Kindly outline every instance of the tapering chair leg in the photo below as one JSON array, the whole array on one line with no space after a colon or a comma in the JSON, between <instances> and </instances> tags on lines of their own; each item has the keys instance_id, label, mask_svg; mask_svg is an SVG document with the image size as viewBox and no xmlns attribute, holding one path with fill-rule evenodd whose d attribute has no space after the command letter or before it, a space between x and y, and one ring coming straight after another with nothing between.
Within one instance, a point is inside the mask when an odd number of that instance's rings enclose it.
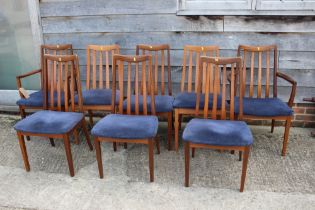
<instances>
[{"instance_id":1,"label":"tapering chair leg","mask_svg":"<svg viewBox=\"0 0 315 210\"><path fill-rule=\"evenodd\" d=\"M239 151L239 161L242 161L242 151Z\"/></svg>"},{"instance_id":2,"label":"tapering chair leg","mask_svg":"<svg viewBox=\"0 0 315 210\"><path fill-rule=\"evenodd\" d=\"M282 151L282 156L285 156L286 154L287 146L288 142L289 132L291 125L291 118L289 118L286 120L285 127L284 137Z\"/></svg>"},{"instance_id":3,"label":"tapering chair leg","mask_svg":"<svg viewBox=\"0 0 315 210\"><path fill-rule=\"evenodd\" d=\"M192 148L192 158L196 157L195 156L195 148Z\"/></svg>"},{"instance_id":4,"label":"tapering chair leg","mask_svg":"<svg viewBox=\"0 0 315 210\"><path fill-rule=\"evenodd\" d=\"M150 182L154 182L154 153L153 155L154 151L153 152L154 148L154 139L151 140L150 138L148 141L148 146L149 160L149 164L150 178Z\"/></svg>"},{"instance_id":5,"label":"tapering chair leg","mask_svg":"<svg viewBox=\"0 0 315 210\"><path fill-rule=\"evenodd\" d=\"M26 171L30 171L30 164L29 164L27 152L24 139L24 136L19 133L17 133L19 141L19 143L23 159L24 163L24 164Z\"/></svg>"},{"instance_id":6,"label":"tapering chair leg","mask_svg":"<svg viewBox=\"0 0 315 210\"><path fill-rule=\"evenodd\" d=\"M88 110L89 117L89 121L91 128L92 128L94 124L93 119L93 112L90 110Z\"/></svg>"},{"instance_id":7,"label":"tapering chair leg","mask_svg":"<svg viewBox=\"0 0 315 210\"><path fill-rule=\"evenodd\" d=\"M26 116L26 113L24 108L20 107L19 108L21 117L23 120ZM27 141L30 141L30 136L26 136Z\"/></svg>"},{"instance_id":8,"label":"tapering chair leg","mask_svg":"<svg viewBox=\"0 0 315 210\"><path fill-rule=\"evenodd\" d=\"M173 124L172 116L173 116L172 112L169 112L168 115L168 135L167 139L168 143L168 149L170 152L172 144L172 142L171 144L172 136L172 122Z\"/></svg>"},{"instance_id":9,"label":"tapering chair leg","mask_svg":"<svg viewBox=\"0 0 315 210\"><path fill-rule=\"evenodd\" d=\"M155 137L155 142L157 150L157 154L160 154L160 137L158 136Z\"/></svg>"},{"instance_id":10,"label":"tapering chair leg","mask_svg":"<svg viewBox=\"0 0 315 210\"><path fill-rule=\"evenodd\" d=\"M70 144L69 135L67 134L65 135L64 136L64 142L66 155L68 163L70 174L71 177L75 176L74 175L74 169L72 156L71 152L71 148Z\"/></svg>"},{"instance_id":11,"label":"tapering chair leg","mask_svg":"<svg viewBox=\"0 0 315 210\"><path fill-rule=\"evenodd\" d=\"M117 150L117 143L115 142L113 142L113 149L115 153Z\"/></svg>"},{"instance_id":12,"label":"tapering chair leg","mask_svg":"<svg viewBox=\"0 0 315 210\"><path fill-rule=\"evenodd\" d=\"M129 148L128 147L127 143L125 143L123 144L124 148L125 149Z\"/></svg>"},{"instance_id":13,"label":"tapering chair leg","mask_svg":"<svg viewBox=\"0 0 315 210\"><path fill-rule=\"evenodd\" d=\"M274 131L275 121L276 120L272 119L271 128L271 133L275 132Z\"/></svg>"},{"instance_id":14,"label":"tapering chair leg","mask_svg":"<svg viewBox=\"0 0 315 210\"><path fill-rule=\"evenodd\" d=\"M87 128L86 123L84 118L83 117L82 124L82 128L86 138L87 143L91 151L93 150L93 147L91 143L89 134Z\"/></svg>"},{"instance_id":15,"label":"tapering chair leg","mask_svg":"<svg viewBox=\"0 0 315 210\"><path fill-rule=\"evenodd\" d=\"M78 130L75 129L73 133L74 137L74 143L78 145L79 143L79 134Z\"/></svg>"},{"instance_id":16,"label":"tapering chair leg","mask_svg":"<svg viewBox=\"0 0 315 210\"><path fill-rule=\"evenodd\" d=\"M99 175L102 180L103 176L103 171L102 158L101 151L100 142L97 137L95 137L94 142L95 147L96 151L96 155L98 166L99 171Z\"/></svg>"},{"instance_id":17,"label":"tapering chair leg","mask_svg":"<svg viewBox=\"0 0 315 210\"><path fill-rule=\"evenodd\" d=\"M189 178L190 162L190 146L189 142L185 142L185 147L184 145L185 149L185 187L189 187Z\"/></svg>"},{"instance_id":18,"label":"tapering chair leg","mask_svg":"<svg viewBox=\"0 0 315 210\"><path fill-rule=\"evenodd\" d=\"M177 109L175 109L175 118L174 122L175 126L175 150L178 151L178 147L179 143L178 140L179 142L179 114Z\"/></svg>"},{"instance_id":19,"label":"tapering chair leg","mask_svg":"<svg viewBox=\"0 0 315 210\"><path fill-rule=\"evenodd\" d=\"M243 192L245 183L247 168L249 154L250 150L250 146L246 146L248 147L245 147L244 156L243 158L242 171L241 179L240 192Z\"/></svg>"},{"instance_id":20,"label":"tapering chair leg","mask_svg":"<svg viewBox=\"0 0 315 210\"><path fill-rule=\"evenodd\" d=\"M55 147L55 143L53 138L49 138L51 146Z\"/></svg>"}]
</instances>

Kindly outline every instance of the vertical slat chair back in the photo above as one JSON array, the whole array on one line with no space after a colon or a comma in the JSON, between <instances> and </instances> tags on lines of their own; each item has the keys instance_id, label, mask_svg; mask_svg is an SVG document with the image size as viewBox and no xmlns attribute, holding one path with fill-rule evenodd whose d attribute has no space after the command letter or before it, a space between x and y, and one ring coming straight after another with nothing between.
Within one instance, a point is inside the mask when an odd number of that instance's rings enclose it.
<instances>
[{"instance_id":1,"label":"vertical slat chair back","mask_svg":"<svg viewBox=\"0 0 315 210\"><path fill-rule=\"evenodd\" d=\"M113 59L113 55L115 54L119 54L120 50L120 49L119 45L88 45L86 50L87 54L87 58L86 81L86 88L87 90L92 89L102 89L104 88L109 89L111 85L110 84L110 78L112 73L111 68L112 70Z\"/></svg>"},{"instance_id":2,"label":"vertical slat chair back","mask_svg":"<svg viewBox=\"0 0 315 210\"><path fill-rule=\"evenodd\" d=\"M82 97L80 77L79 61L77 55L44 55L44 71L45 83L44 87L45 93L45 109L61 111L75 111L75 94L79 95L78 96L78 108L81 113L82 111ZM49 80L47 78L49 74L56 75L53 79ZM50 93L50 97L48 99L48 92ZM56 86L56 89L52 88Z\"/></svg>"},{"instance_id":3,"label":"vertical slat chair back","mask_svg":"<svg viewBox=\"0 0 315 210\"><path fill-rule=\"evenodd\" d=\"M219 47L217 46L195 46L187 45L184 47L183 64L182 71L181 88L181 92L197 92L197 88L198 80L197 82L198 77L196 75L198 74L200 67L200 56L204 56L217 57L219 56ZM202 89L203 94L205 91L205 81L203 80ZM193 89L193 83L195 84ZM204 78L206 77L201 77ZM195 80L194 82L192 81Z\"/></svg>"},{"instance_id":4,"label":"vertical slat chair back","mask_svg":"<svg viewBox=\"0 0 315 210\"><path fill-rule=\"evenodd\" d=\"M112 112L115 113L115 104L116 96L115 92L116 88L116 84L118 81L120 96L119 100L118 113L123 114L125 113L129 115L133 113L137 115L142 114L147 116L150 110L147 110L148 104L148 96L150 96L151 104L151 109L150 114L155 115L154 87L154 83L152 81L152 56L148 55L135 56L119 55L113 55L113 61L112 92ZM131 98L134 94L135 99L134 112L132 110ZM123 104L125 99L127 102L127 108L124 112ZM140 97L141 95L143 104L142 111L140 108ZM127 78L127 82L123 81L126 76ZM133 80L131 75L135 75ZM154 91L150 91L150 89Z\"/></svg>"},{"instance_id":5,"label":"vertical slat chair back","mask_svg":"<svg viewBox=\"0 0 315 210\"><path fill-rule=\"evenodd\" d=\"M159 94L159 90L161 95L166 95L164 94L172 95L172 85L171 74L170 53L170 49L169 45L165 44L161 45L147 45L141 44L136 46L136 54L139 55L152 55L153 70L153 75L154 85L155 95ZM165 91L166 83L167 82L168 91L166 94ZM166 70L164 69L167 69L167 81L165 81Z\"/></svg>"},{"instance_id":6,"label":"vertical slat chair back","mask_svg":"<svg viewBox=\"0 0 315 210\"><path fill-rule=\"evenodd\" d=\"M200 65L202 67L197 76L198 76L197 98L196 103L195 115L198 116L200 112L200 105L202 90L203 81L201 81L201 77L205 77L205 88L204 92L205 96L205 101L203 111L203 117L206 118L217 119L217 116L220 116L220 119L223 120L227 119L227 115L229 112L229 119L234 121L234 106L235 84L243 84L242 83L242 77L237 77L240 72L242 63L242 59L240 57L230 58L226 58L210 57L202 56L200 59ZM210 92L213 96L213 100L212 107L208 107L210 98L209 96ZM230 70L232 75L236 75L230 78L230 83L228 83L228 71ZM219 94L221 97L221 107L222 108L218 109L219 99L220 99ZM226 102L229 98L230 104L228 108ZM242 112L240 112L239 118L242 119ZM240 104L242 104L242 97L240 97ZM235 79L239 78L239 83Z\"/></svg>"},{"instance_id":7,"label":"vertical slat chair back","mask_svg":"<svg viewBox=\"0 0 315 210\"><path fill-rule=\"evenodd\" d=\"M58 44L56 45L41 45L41 69L45 68L44 67L44 56L48 54L49 55L73 55L73 49L71 44L64 44L60 45ZM50 80L52 78L57 76L55 75L48 75L48 79ZM44 83L43 76L41 82L42 88L44 87L43 85ZM58 86L54 86L55 91L57 87ZM49 89L51 88L50 86Z\"/></svg>"},{"instance_id":8,"label":"vertical slat chair back","mask_svg":"<svg viewBox=\"0 0 315 210\"><path fill-rule=\"evenodd\" d=\"M276 75L278 66L277 49L277 45L261 46L250 46L240 45L238 49L238 55L243 57L243 86L244 96L249 97L255 97L260 98L264 97L267 98L271 96L270 92L271 80L273 76L273 97L277 97L277 77Z\"/></svg>"}]
</instances>

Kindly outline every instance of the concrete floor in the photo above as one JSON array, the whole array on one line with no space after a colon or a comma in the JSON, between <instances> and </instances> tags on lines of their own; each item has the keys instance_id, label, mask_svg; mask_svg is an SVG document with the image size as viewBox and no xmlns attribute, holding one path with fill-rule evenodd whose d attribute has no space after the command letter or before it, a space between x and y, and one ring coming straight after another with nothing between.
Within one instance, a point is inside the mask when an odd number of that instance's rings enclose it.
<instances>
[{"instance_id":1,"label":"concrete floor","mask_svg":"<svg viewBox=\"0 0 315 210\"><path fill-rule=\"evenodd\" d=\"M271 134L269 127L251 127L255 139L250 158L245 188L245 192L239 193L241 162L237 161L237 155L232 155L228 152L220 153L216 151L204 150L197 150L195 158L191 160L191 187L187 188L183 187L184 175L184 159L182 146L178 153L166 150L165 138L166 128L162 122L159 132L162 136L162 150L160 155L155 155L155 183L149 183L147 147L139 145L129 145L127 150L120 147L118 152L114 153L110 144L102 144L104 171L104 179L99 179L95 155L95 151L90 152L84 140L78 145L71 144L76 174L72 179L68 173L68 168L62 141L56 141L56 147L51 147L48 140L40 138L33 138L27 144L31 169L28 174L24 169L16 134L12 127L19 118L15 116L0 115L0 209L315 209L315 139L310 137L310 129L295 128L291 129L288 155L284 158L280 156L283 128L276 128L275 133Z\"/></svg>"}]
</instances>

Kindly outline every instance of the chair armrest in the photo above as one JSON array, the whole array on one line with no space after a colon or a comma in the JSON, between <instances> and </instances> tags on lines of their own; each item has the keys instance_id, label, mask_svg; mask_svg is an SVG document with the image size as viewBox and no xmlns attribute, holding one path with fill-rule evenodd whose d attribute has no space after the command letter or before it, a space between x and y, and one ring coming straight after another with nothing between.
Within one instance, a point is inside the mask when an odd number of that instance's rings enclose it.
<instances>
[{"instance_id":1,"label":"chair armrest","mask_svg":"<svg viewBox=\"0 0 315 210\"><path fill-rule=\"evenodd\" d=\"M26 77L34 75L40 73L42 73L42 70L40 69L36 70L34 70L24 74L16 76L17 87L19 91L20 88L22 88L22 79ZM22 98L24 98L24 95L20 93L20 90L19 93Z\"/></svg>"},{"instance_id":2,"label":"chair armrest","mask_svg":"<svg viewBox=\"0 0 315 210\"><path fill-rule=\"evenodd\" d=\"M279 72L277 72L276 76L285 80L290 83L291 83L292 86L290 96L288 103L288 104L291 108L293 105L296 92L297 83L294 79L287 75L283 73Z\"/></svg>"}]
</instances>

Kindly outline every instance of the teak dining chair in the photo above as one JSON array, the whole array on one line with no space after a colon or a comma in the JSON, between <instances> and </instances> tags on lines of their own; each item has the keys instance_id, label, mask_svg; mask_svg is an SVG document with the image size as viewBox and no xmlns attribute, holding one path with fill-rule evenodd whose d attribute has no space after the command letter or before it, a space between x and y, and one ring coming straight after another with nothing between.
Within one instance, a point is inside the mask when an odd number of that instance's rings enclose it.
<instances>
[{"instance_id":1,"label":"teak dining chair","mask_svg":"<svg viewBox=\"0 0 315 210\"><path fill-rule=\"evenodd\" d=\"M104 111L111 112L111 106L112 92L110 82L110 78L112 74L112 60L114 54L119 54L120 48L118 45L88 45L86 50L87 54L86 82L86 90L82 90L83 106L83 110L88 111L89 115L90 122L91 128L93 125L93 111ZM119 98L119 94L120 93L116 92L117 98ZM75 99L77 103L77 96Z\"/></svg>"},{"instance_id":2,"label":"teak dining chair","mask_svg":"<svg viewBox=\"0 0 315 210\"><path fill-rule=\"evenodd\" d=\"M244 152L240 191L243 192L247 168L248 158L253 139L251 132L246 123L242 121L235 121L234 110L234 97L235 87L238 83L234 77L231 78L231 83L229 86L227 79L227 68L231 69L232 75L236 75L240 72L241 64L241 58L219 58L207 57L201 56L200 61L201 70L198 74L197 81L198 86L195 113L196 117L200 116L202 108L203 109L202 114L204 119L195 118L189 121L183 133L183 139L185 143L185 186L189 187L190 148L200 148L226 150L234 151L235 150L244 151ZM205 105L201 108L202 80L200 74L203 74L205 79L205 85L204 89L205 99ZM212 109L209 109L210 91L213 90L213 96ZM231 102L229 107L227 107L225 102L229 96L233 96L230 99ZM220 99L222 106L218 110L218 106ZM240 104L242 104L242 95L240 95ZM242 77L240 77L240 84L242 84ZM238 119L242 119L242 115L240 114ZM220 84L222 80L222 87Z\"/></svg>"},{"instance_id":3,"label":"teak dining chair","mask_svg":"<svg viewBox=\"0 0 315 210\"><path fill-rule=\"evenodd\" d=\"M181 126L182 116L187 115L193 116L195 112L196 99L197 85L193 85L198 81L196 76L199 71L200 67L200 56L215 56L215 57L219 56L219 46L192 46L188 45L184 47L183 64L181 84L181 92L177 95L175 97L173 104L174 113L175 117L174 123L175 131L175 150L178 151L179 145L179 130ZM201 107L205 106L204 105L204 94L202 94L201 99ZM212 107L212 100L210 97L209 103L209 107ZM205 86L203 84L202 93L206 92L204 90ZM188 66L188 72L186 71Z\"/></svg>"},{"instance_id":4,"label":"teak dining chair","mask_svg":"<svg viewBox=\"0 0 315 210\"><path fill-rule=\"evenodd\" d=\"M166 117L168 122L168 135L167 139L168 143L168 148L170 151L171 147L172 132L173 104L174 98L172 95L171 65L170 62L170 49L169 45L165 44L161 45L148 45L140 44L142 45L137 45L136 50L136 55L152 55L153 71L152 69L153 74L152 76L154 84L155 104L155 109L157 116ZM135 103L134 98L136 96L133 96L131 107L132 111L134 112ZM127 101L125 101L124 108L127 109ZM140 102L140 108L142 105ZM167 88L165 87L167 83ZM150 106L150 103L147 105Z\"/></svg>"},{"instance_id":5,"label":"teak dining chair","mask_svg":"<svg viewBox=\"0 0 315 210\"><path fill-rule=\"evenodd\" d=\"M24 139L24 136L41 136L51 138L62 138L64 141L65 149L69 167L70 176L74 176L74 170L72 157L69 138L69 135L74 132L77 128L82 127L90 150L94 150L93 149L86 126L84 115L82 112L82 105L80 75L78 59L77 55L44 55L44 67L42 72L44 79L44 107L46 110L39 111L19 121L14 127L17 133L22 154L26 171L30 171L30 167ZM77 85L77 93L79 97L79 109L80 113L74 112L75 108L74 98L75 94L75 82ZM49 80L47 75L55 75ZM56 97L54 97L54 91L56 91ZM57 89L53 89L55 85ZM47 94L50 90L50 95Z\"/></svg>"},{"instance_id":6,"label":"teak dining chair","mask_svg":"<svg viewBox=\"0 0 315 210\"><path fill-rule=\"evenodd\" d=\"M44 105L44 93L43 91L44 87L43 74L44 56L45 54L58 55L72 55L73 53L72 45L70 44L66 44L62 45L41 45L41 69L35 70L22 75L17 76L16 79L18 91L21 98L16 102L19 107L21 117L23 120L26 116L26 109L43 109ZM27 77L37 75L35 74L40 74L40 84L41 90L34 92L29 95L23 87L22 83L22 79L27 78Z\"/></svg>"},{"instance_id":7,"label":"teak dining chair","mask_svg":"<svg viewBox=\"0 0 315 210\"><path fill-rule=\"evenodd\" d=\"M114 55L113 62L112 93L112 114L107 115L102 119L93 127L92 132L96 149L96 154L98 165L100 178L103 178L103 170L101 152L100 142L126 143L147 144L149 151L149 161L150 181L154 182L154 170L153 151L154 143L158 128L158 119L155 115L154 90L154 83L152 82L152 57L148 55L138 56L134 56ZM118 114L115 114L115 106L116 96L115 92L116 86L116 81L118 81L120 93L119 97ZM131 103L133 92L135 96L135 113L132 112ZM123 108L124 96L127 98L127 109L125 113ZM148 109L149 95L151 98L150 105L150 109ZM127 83L126 85L123 78L127 78ZM125 64L127 67L126 73L124 68ZM132 79L132 75L135 75L133 83ZM116 78L118 72L118 80ZM134 69L134 74L131 73ZM139 107L141 103L143 106ZM159 150L159 143L158 146L158 152ZM141 108L143 112L140 111Z\"/></svg>"},{"instance_id":8,"label":"teak dining chair","mask_svg":"<svg viewBox=\"0 0 315 210\"><path fill-rule=\"evenodd\" d=\"M282 151L282 156L285 156L288 142L289 132L293 115L292 105L293 106L297 83L290 77L278 71L278 53L276 45L264 46L250 46L240 45L238 49L238 55L243 57L243 92L244 97L242 110L244 119L272 120L271 133L274 130L275 120L285 120L285 130ZM277 78L281 78L288 82L292 85L289 101L285 103L277 97ZM236 96L235 107L235 113L239 115L238 108L238 99ZM270 85L273 90L272 98L270 92ZM247 68L248 60L250 68Z\"/></svg>"}]
</instances>

